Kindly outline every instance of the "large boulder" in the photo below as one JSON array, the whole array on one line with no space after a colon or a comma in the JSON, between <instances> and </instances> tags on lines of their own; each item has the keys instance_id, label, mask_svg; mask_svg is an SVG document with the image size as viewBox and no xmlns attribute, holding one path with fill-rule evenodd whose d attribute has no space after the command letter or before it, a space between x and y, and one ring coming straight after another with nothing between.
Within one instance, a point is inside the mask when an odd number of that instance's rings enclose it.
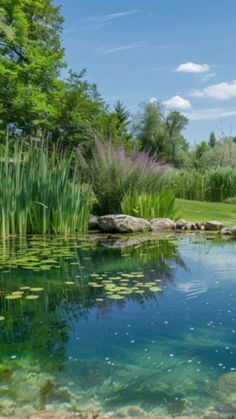
<instances>
[{"instance_id":1,"label":"large boulder","mask_svg":"<svg viewBox=\"0 0 236 419\"><path fill-rule=\"evenodd\" d=\"M210 231L219 231L224 227L222 223L218 221L214 221L216 220L212 221L207 221L205 224L205 230Z\"/></svg>"},{"instance_id":2,"label":"large boulder","mask_svg":"<svg viewBox=\"0 0 236 419\"><path fill-rule=\"evenodd\" d=\"M152 219L150 222L152 230L152 231L167 230L171 230L175 228L175 224L171 219L165 218L155 218L157 219Z\"/></svg>"},{"instance_id":3,"label":"large boulder","mask_svg":"<svg viewBox=\"0 0 236 419\"><path fill-rule=\"evenodd\" d=\"M141 218L134 217L129 215L119 214L117 215L107 215L98 217L98 226L102 231L106 231L122 233L132 233L143 232L151 230L151 224L147 221Z\"/></svg>"}]
</instances>

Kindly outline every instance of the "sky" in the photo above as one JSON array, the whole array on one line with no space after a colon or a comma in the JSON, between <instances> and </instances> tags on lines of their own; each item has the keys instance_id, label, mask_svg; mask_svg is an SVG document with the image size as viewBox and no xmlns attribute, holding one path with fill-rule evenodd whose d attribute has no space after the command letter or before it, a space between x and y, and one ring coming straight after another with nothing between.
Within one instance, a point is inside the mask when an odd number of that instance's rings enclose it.
<instances>
[{"instance_id":1,"label":"sky","mask_svg":"<svg viewBox=\"0 0 236 419\"><path fill-rule=\"evenodd\" d=\"M236 56L235 52L236 38L235 20L236 14L236 0L67 0L61 1L55 0L55 4L61 4L61 12L64 18L63 43L66 50L66 59L70 68L78 72L85 68L87 72L86 76L89 81L96 83L102 96L112 108L116 100L121 100L133 115L138 112L140 103L156 100L161 101L166 114L171 110L178 110L190 120L184 134L192 144L208 139L211 131L215 131L216 136L236 135Z\"/></svg>"}]
</instances>

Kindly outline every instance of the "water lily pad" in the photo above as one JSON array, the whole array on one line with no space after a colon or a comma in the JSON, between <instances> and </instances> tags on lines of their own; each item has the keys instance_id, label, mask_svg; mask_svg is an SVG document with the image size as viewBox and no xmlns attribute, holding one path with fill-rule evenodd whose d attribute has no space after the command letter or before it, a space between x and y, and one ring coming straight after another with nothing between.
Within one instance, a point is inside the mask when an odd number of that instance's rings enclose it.
<instances>
[{"instance_id":1,"label":"water lily pad","mask_svg":"<svg viewBox=\"0 0 236 419\"><path fill-rule=\"evenodd\" d=\"M5 319L5 317L4 316L0 316L0 321L6 320Z\"/></svg>"},{"instance_id":2,"label":"water lily pad","mask_svg":"<svg viewBox=\"0 0 236 419\"><path fill-rule=\"evenodd\" d=\"M20 287L20 290L25 291L26 290L30 290L30 287L24 286L25 287Z\"/></svg>"},{"instance_id":3,"label":"water lily pad","mask_svg":"<svg viewBox=\"0 0 236 419\"><path fill-rule=\"evenodd\" d=\"M29 295L25 297L25 299L30 300L35 300L39 298L39 296L37 295Z\"/></svg>"},{"instance_id":4,"label":"water lily pad","mask_svg":"<svg viewBox=\"0 0 236 419\"><path fill-rule=\"evenodd\" d=\"M73 285L76 283L72 281L66 281L65 284L68 285Z\"/></svg>"},{"instance_id":5,"label":"water lily pad","mask_svg":"<svg viewBox=\"0 0 236 419\"><path fill-rule=\"evenodd\" d=\"M44 288L36 287L32 288L30 288L30 291L35 292L40 292L44 290Z\"/></svg>"},{"instance_id":6,"label":"water lily pad","mask_svg":"<svg viewBox=\"0 0 236 419\"><path fill-rule=\"evenodd\" d=\"M158 287L152 287L151 286L150 291L155 292L162 291L162 289Z\"/></svg>"},{"instance_id":7,"label":"water lily pad","mask_svg":"<svg viewBox=\"0 0 236 419\"><path fill-rule=\"evenodd\" d=\"M18 294L16 295L6 295L6 300L15 300L23 298L21 297L23 296Z\"/></svg>"},{"instance_id":8,"label":"water lily pad","mask_svg":"<svg viewBox=\"0 0 236 419\"><path fill-rule=\"evenodd\" d=\"M124 296L120 295L112 294L111 295L107 295L107 296L109 299L118 300L124 299Z\"/></svg>"}]
</instances>

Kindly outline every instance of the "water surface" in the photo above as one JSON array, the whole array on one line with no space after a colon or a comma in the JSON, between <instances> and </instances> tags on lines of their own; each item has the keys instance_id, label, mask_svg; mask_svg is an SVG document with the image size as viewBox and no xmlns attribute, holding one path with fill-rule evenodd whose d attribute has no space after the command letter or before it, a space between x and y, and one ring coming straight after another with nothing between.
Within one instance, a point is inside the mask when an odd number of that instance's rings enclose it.
<instances>
[{"instance_id":1,"label":"water surface","mask_svg":"<svg viewBox=\"0 0 236 419\"><path fill-rule=\"evenodd\" d=\"M108 238L104 237L65 240L35 237L24 240L14 239L0 246L0 362L0 413L25 417L30 410L47 408L73 411L96 407L104 412L117 412L127 406L135 406L149 413L174 416L181 415L200 415L211 406L222 407L234 414L233 407L236 395L236 241L207 240L205 236L200 234L187 237L176 236L159 239L155 236L123 237Z\"/></svg>"}]
</instances>

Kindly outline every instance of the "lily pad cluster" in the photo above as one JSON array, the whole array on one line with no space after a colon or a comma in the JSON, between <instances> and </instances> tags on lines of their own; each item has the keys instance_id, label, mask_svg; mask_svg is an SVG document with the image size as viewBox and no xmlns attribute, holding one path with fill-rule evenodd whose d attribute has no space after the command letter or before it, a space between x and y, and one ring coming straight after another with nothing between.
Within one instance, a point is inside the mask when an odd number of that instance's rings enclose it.
<instances>
[{"instance_id":1,"label":"lily pad cluster","mask_svg":"<svg viewBox=\"0 0 236 419\"><path fill-rule=\"evenodd\" d=\"M148 282L143 280L144 278L144 273L140 272L130 272L128 273L121 273L115 276L112 276L107 273L101 273L103 274L95 273L91 274L88 284L93 288L101 289L103 296L109 299L114 300L121 300L128 296L132 294L144 294L150 292L155 293L163 291L159 286L161 281L160 279L155 279ZM97 301L102 301L102 298L97 298Z\"/></svg>"}]
</instances>

